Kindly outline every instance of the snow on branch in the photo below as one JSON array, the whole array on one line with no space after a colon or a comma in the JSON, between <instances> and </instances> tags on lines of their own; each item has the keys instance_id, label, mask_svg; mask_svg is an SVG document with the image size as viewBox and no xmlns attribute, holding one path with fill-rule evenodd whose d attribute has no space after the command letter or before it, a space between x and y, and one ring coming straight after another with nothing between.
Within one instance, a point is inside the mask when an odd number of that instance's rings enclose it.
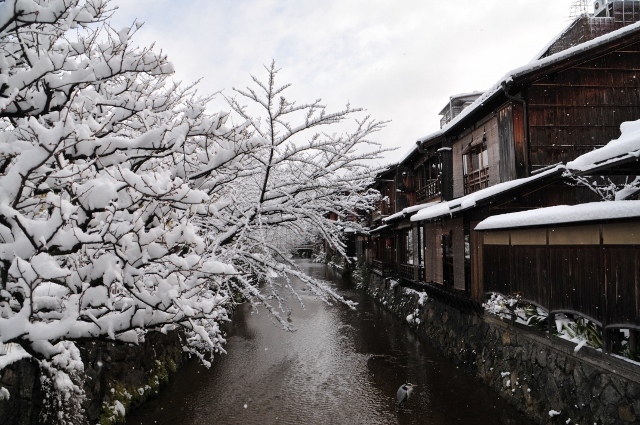
<instances>
[{"instance_id":1,"label":"snow on branch","mask_svg":"<svg viewBox=\"0 0 640 425\"><path fill-rule=\"evenodd\" d=\"M343 229L364 230L358 217L372 209L380 194L369 188L378 169L370 164L385 151L369 137L384 128L385 122L356 117L360 110L348 106L339 112L328 112L319 100L299 104L284 97L289 84L277 85L275 62L267 68L266 80L252 78L257 87L237 92L262 109L262 115L252 117L236 98L229 98L230 112L211 113L206 109L211 96L198 96L194 85L184 86L170 81L174 65L155 47L132 47L131 40L141 25L116 30L106 21L113 12L108 0L22 0L0 2L0 346L11 346L38 361L62 398L81 399L82 364L75 343L84 340L104 340L137 343L148 330L183 329L185 349L206 361L207 354L224 351L220 323L229 320L229 310L240 296L266 308L286 328L290 328L281 315L287 312L285 292L295 293L289 279L298 278L323 299L349 303L324 283L304 275L286 256L287 240L320 237L344 254ZM323 131L330 124L355 122L355 129L338 134ZM242 124L229 127L225 123L234 113Z\"/></svg>"}]
</instances>

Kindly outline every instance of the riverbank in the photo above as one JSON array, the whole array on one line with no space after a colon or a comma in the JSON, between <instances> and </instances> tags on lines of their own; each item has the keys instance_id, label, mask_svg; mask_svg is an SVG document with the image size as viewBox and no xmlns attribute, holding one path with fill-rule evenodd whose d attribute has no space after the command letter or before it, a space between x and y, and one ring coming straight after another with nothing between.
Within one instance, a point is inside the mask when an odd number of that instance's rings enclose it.
<instances>
[{"instance_id":1,"label":"riverbank","mask_svg":"<svg viewBox=\"0 0 640 425\"><path fill-rule=\"evenodd\" d=\"M140 405L150 397L157 395L161 387L167 383L171 374L175 372L187 359L182 350L177 332L171 332L165 335L158 332L149 332L141 345L133 345L99 342L87 342L79 346L85 369L85 388L86 400L82 407L86 418L92 424L108 425L125 423L125 412ZM9 399L0 399L0 422L4 425L39 425L43 423L42 411L47 399L46 391L40 384L42 373L36 362L29 359L23 359L0 370L0 384L9 391Z\"/></svg>"},{"instance_id":2,"label":"riverbank","mask_svg":"<svg viewBox=\"0 0 640 425\"><path fill-rule=\"evenodd\" d=\"M403 286L397 280L385 279L373 273L366 275L359 285L379 303L402 319L423 338L493 390L528 417L540 424L635 424L640 420L640 374L639 367L587 348L574 352L574 345L559 339L549 339L545 336L492 316L462 311L427 295L426 291Z\"/></svg>"},{"instance_id":3,"label":"riverbank","mask_svg":"<svg viewBox=\"0 0 640 425\"><path fill-rule=\"evenodd\" d=\"M295 278L290 281L298 296L292 295L287 299L291 312L289 318L296 332L285 332L279 324L270 321L266 310L245 304L238 307L226 329L226 355L214 357L209 370L190 361L158 396L128 416L127 424L136 425L264 424L315 425L350 423L359 424L449 425L454 424L496 425L534 425L494 393L457 367L438 350L420 339L397 318L348 281L341 279L342 272L303 259L298 264L306 274L321 280L348 299L358 303L355 311L342 303L326 304ZM396 411L396 391L403 382L418 384L405 409Z\"/></svg>"}]
</instances>

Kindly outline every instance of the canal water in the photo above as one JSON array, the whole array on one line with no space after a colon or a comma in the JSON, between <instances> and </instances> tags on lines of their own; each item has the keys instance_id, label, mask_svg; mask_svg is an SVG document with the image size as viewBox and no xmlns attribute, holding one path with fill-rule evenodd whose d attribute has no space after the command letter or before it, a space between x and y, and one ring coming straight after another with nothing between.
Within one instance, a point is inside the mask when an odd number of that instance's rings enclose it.
<instances>
[{"instance_id":1,"label":"canal water","mask_svg":"<svg viewBox=\"0 0 640 425\"><path fill-rule=\"evenodd\" d=\"M293 311L290 318L297 331L286 332L270 320L265 311L253 312L250 306L244 305L236 310L233 321L227 328L227 354L216 357L209 370L193 361L181 370L159 396L128 416L127 424L161 424L182 425L199 424L432 424L532 424L475 379L470 377L426 343L400 321L363 294L334 276L331 270L320 264L300 262L308 274L330 282L341 294L360 303L355 311L339 304L327 305L303 289L299 291L304 303L303 309L296 300L290 300ZM406 406L397 412L395 405L396 390L404 381L418 384Z\"/></svg>"}]
</instances>

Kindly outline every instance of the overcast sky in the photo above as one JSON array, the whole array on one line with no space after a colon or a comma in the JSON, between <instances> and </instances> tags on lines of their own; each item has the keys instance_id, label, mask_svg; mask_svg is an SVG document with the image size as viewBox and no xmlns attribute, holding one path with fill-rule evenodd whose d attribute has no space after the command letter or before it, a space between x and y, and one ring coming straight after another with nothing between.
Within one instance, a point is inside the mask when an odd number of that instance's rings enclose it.
<instances>
[{"instance_id":1,"label":"overcast sky","mask_svg":"<svg viewBox=\"0 0 640 425\"><path fill-rule=\"evenodd\" d=\"M187 83L203 77L200 90L207 93L222 91L229 94L232 87L243 88L250 84L250 75L264 76L263 66L273 59L282 70L279 81L292 83L287 97L302 102L321 98L332 109L340 109L349 101L352 106L363 107L376 119L393 121L374 138L377 142L400 148L386 156L386 162L398 161L414 144L416 140L439 129L439 112L448 101L450 95L487 89L510 70L525 65L555 36L569 24L573 0L383 0L114 0L118 8L112 24L118 29L131 24L135 18L145 23L134 40L142 46L153 42L169 55L176 68L176 78Z\"/></svg>"}]
</instances>

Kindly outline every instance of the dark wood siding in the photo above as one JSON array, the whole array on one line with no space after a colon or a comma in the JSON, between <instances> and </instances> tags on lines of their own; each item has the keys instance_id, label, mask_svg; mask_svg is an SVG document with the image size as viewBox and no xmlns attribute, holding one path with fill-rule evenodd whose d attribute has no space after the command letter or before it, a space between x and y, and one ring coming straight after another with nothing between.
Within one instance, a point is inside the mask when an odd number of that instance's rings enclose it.
<instances>
[{"instance_id":1,"label":"dark wood siding","mask_svg":"<svg viewBox=\"0 0 640 425\"><path fill-rule=\"evenodd\" d=\"M519 246L513 249L511 271L512 269L512 277L513 293L518 293L527 300L548 300L548 296L547 255L545 246Z\"/></svg>"},{"instance_id":2,"label":"dark wood siding","mask_svg":"<svg viewBox=\"0 0 640 425\"><path fill-rule=\"evenodd\" d=\"M424 251L425 253L425 274L424 279L428 282L435 282L442 283L441 261L440 248L440 240L439 223L426 223L424 227L425 241Z\"/></svg>"},{"instance_id":3,"label":"dark wood siding","mask_svg":"<svg viewBox=\"0 0 640 425\"><path fill-rule=\"evenodd\" d=\"M532 170L560 162L565 162L619 137L619 127L622 122L639 119L640 113L640 44L635 44L623 50L616 51L537 81L528 90L528 99L530 147L530 161Z\"/></svg>"},{"instance_id":4,"label":"dark wood siding","mask_svg":"<svg viewBox=\"0 0 640 425\"><path fill-rule=\"evenodd\" d=\"M549 248L550 254L549 272L550 276L551 299L550 310L575 310L601 321L602 321L602 300L603 284L600 279L599 266L599 247L585 247L555 246Z\"/></svg>"},{"instance_id":5,"label":"dark wood siding","mask_svg":"<svg viewBox=\"0 0 640 425\"><path fill-rule=\"evenodd\" d=\"M454 278L454 288L458 290L466 290L465 273L465 265L464 261L465 249L463 223L462 216L451 221L452 227L453 249L453 258L454 262L453 266Z\"/></svg>"},{"instance_id":6,"label":"dark wood siding","mask_svg":"<svg viewBox=\"0 0 640 425\"><path fill-rule=\"evenodd\" d=\"M529 176L528 159L528 150L525 132L524 107L520 104L514 104L512 108L513 122L514 155L516 175L517 178L523 178Z\"/></svg>"},{"instance_id":7,"label":"dark wood siding","mask_svg":"<svg viewBox=\"0 0 640 425\"><path fill-rule=\"evenodd\" d=\"M511 243L493 244L485 242L491 239L486 237L483 250L483 283L486 292L497 292L508 295L519 294L525 299L536 303L551 311L557 310L574 311L597 320L605 325L640 325L640 244L616 245L599 244L591 245L551 245L547 244L531 245L514 245L513 241L520 231L513 230L510 237ZM584 232L577 232L574 237L584 238ZM547 234L549 239L553 229L549 229Z\"/></svg>"},{"instance_id":8,"label":"dark wood siding","mask_svg":"<svg viewBox=\"0 0 640 425\"><path fill-rule=\"evenodd\" d=\"M640 325L638 318L640 290L640 250L631 250L627 247L617 247L613 246L608 248L604 251L606 292L608 305L606 307L607 314L606 321L609 323L628 323Z\"/></svg>"},{"instance_id":9,"label":"dark wood siding","mask_svg":"<svg viewBox=\"0 0 640 425\"><path fill-rule=\"evenodd\" d=\"M471 296L476 300L483 301L485 292L483 270L483 233L470 230L471 256ZM475 221L470 224L471 229L475 228L479 221Z\"/></svg>"},{"instance_id":10,"label":"dark wood siding","mask_svg":"<svg viewBox=\"0 0 640 425\"><path fill-rule=\"evenodd\" d=\"M514 144L513 110L510 104L500 110L498 116L499 159L499 174L500 182L505 182L517 178Z\"/></svg>"},{"instance_id":11,"label":"dark wood siding","mask_svg":"<svg viewBox=\"0 0 640 425\"><path fill-rule=\"evenodd\" d=\"M483 256L484 260L483 271L483 276L484 288L486 292L496 292L504 294L512 294L513 292L511 285L511 275L510 246L506 245L485 245Z\"/></svg>"}]
</instances>

